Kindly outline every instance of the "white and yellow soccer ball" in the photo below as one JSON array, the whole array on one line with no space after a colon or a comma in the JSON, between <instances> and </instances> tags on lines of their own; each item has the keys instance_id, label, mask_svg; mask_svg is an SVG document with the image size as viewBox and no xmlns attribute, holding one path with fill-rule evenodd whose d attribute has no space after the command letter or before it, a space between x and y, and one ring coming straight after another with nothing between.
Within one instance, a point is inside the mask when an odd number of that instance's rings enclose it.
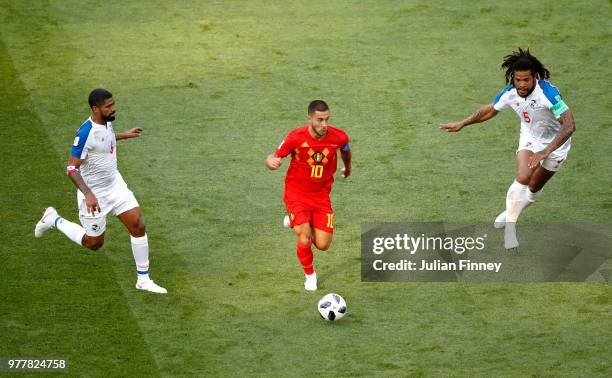
<instances>
[{"instance_id":1,"label":"white and yellow soccer ball","mask_svg":"<svg viewBox=\"0 0 612 378\"><path fill-rule=\"evenodd\" d=\"M328 321L336 321L340 319L346 315L347 311L347 306L345 300L339 295L334 293L330 293L323 296L318 303L318 307L317 308L321 317Z\"/></svg>"}]
</instances>

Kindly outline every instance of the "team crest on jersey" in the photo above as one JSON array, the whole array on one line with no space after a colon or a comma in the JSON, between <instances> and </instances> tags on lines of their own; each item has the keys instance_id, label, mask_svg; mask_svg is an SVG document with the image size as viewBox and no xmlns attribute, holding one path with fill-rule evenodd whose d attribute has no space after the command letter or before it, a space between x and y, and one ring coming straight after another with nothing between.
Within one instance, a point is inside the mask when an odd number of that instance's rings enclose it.
<instances>
[{"instance_id":1,"label":"team crest on jersey","mask_svg":"<svg viewBox=\"0 0 612 378\"><path fill-rule=\"evenodd\" d=\"M536 100L534 99L532 99L530 103L530 107L533 109L537 108L536 107Z\"/></svg>"},{"instance_id":2,"label":"team crest on jersey","mask_svg":"<svg viewBox=\"0 0 612 378\"><path fill-rule=\"evenodd\" d=\"M308 155L311 157L306 161L310 164L327 164L328 160L327 156L330 152L326 147L322 152L316 151L315 152L312 148L308 150Z\"/></svg>"}]
</instances>

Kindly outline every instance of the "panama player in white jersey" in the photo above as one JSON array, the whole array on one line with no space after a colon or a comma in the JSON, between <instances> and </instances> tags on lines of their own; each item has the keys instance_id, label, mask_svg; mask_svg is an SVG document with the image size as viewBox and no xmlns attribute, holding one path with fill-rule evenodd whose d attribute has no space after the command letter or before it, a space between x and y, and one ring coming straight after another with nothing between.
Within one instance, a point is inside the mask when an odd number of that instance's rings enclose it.
<instances>
[{"instance_id":1,"label":"panama player in white jersey","mask_svg":"<svg viewBox=\"0 0 612 378\"><path fill-rule=\"evenodd\" d=\"M79 216L82 226L67 220L60 216L53 207L48 207L35 228L35 236L40 239L46 231L56 228L76 243L92 250L96 250L103 246L106 227L106 217L109 213L118 217L128 230L131 236L131 245L137 271L137 289L163 294L167 293L166 289L157 285L149 277L149 252L148 241L138 202L117 169L116 144L117 140L139 137L143 128L134 128L125 132L115 134L111 123L115 118L116 106L111 93L103 89L94 89L89 96L89 102L92 112L91 117L84 122L77 132L68 160L67 173L77 188L77 202L79 209Z\"/></svg>"},{"instance_id":2,"label":"panama player in white jersey","mask_svg":"<svg viewBox=\"0 0 612 378\"><path fill-rule=\"evenodd\" d=\"M557 88L546 81L551 74L537 58L530 54L529 49L520 49L505 57L501 67L505 70L506 84L511 83L497 95L492 104L485 105L464 121L441 124L440 127L450 132L457 132L467 125L486 121L492 118L500 111L506 108L511 108L517 113L521 121L519 144L516 156L516 178L507 191L506 208L495 220L495 227L505 229L504 245L508 249L516 248L519 244L516 235L516 222L522 210L536 201L546 183L562 166L566 159L571 146L571 136L575 130L575 122L571 111L563 100Z\"/></svg>"}]
</instances>

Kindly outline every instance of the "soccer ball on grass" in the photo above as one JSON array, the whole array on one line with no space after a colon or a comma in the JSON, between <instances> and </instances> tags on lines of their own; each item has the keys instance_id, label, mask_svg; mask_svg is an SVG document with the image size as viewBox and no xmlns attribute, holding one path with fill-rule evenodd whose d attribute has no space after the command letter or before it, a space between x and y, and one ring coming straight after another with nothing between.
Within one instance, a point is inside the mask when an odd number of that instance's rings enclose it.
<instances>
[{"instance_id":1,"label":"soccer ball on grass","mask_svg":"<svg viewBox=\"0 0 612 378\"><path fill-rule=\"evenodd\" d=\"M326 320L331 321L338 320L345 316L347 310L347 306L345 301L340 295L333 293L329 293L324 296L318 303L318 309L320 316Z\"/></svg>"}]
</instances>

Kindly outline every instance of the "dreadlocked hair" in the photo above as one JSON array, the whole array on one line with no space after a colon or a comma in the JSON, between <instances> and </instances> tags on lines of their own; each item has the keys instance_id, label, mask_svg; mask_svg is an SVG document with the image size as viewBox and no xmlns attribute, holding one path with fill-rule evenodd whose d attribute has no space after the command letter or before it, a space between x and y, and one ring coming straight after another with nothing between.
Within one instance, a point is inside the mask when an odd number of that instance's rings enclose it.
<instances>
[{"instance_id":1,"label":"dreadlocked hair","mask_svg":"<svg viewBox=\"0 0 612 378\"><path fill-rule=\"evenodd\" d=\"M523 49L519 47L518 50L509 55L505 56L501 68L505 70L505 75L506 85L513 81L515 71L523 71L530 70L535 75L536 79L542 79L546 80L550 77L550 73L538 59L529 53L529 48Z\"/></svg>"}]
</instances>

